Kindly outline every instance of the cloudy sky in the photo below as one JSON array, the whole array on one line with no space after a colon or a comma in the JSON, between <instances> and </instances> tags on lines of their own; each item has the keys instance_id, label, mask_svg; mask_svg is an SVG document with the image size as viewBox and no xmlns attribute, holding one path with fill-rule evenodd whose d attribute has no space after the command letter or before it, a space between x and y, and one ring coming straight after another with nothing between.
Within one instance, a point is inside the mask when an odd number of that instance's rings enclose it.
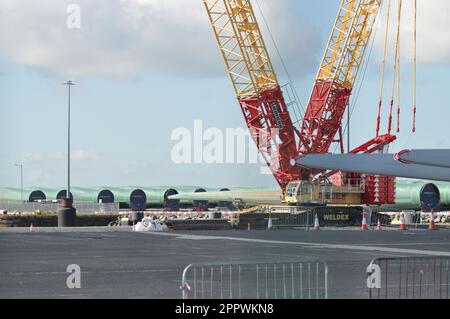
<instances>
[{"instance_id":1,"label":"cloudy sky","mask_svg":"<svg viewBox=\"0 0 450 319\"><path fill-rule=\"evenodd\" d=\"M18 186L20 173L13 163L24 163L24 186L60 187L65 184L67 91L61 83L69 79L76 82L72 97L72 183L81 186L104 185L173 185L192 184L208 186L276 186L272 176L260 174L260 164L173 164L170 154L175 142L171 140L171 133L177 128L193 129L195 120L202 120L204 128L215 127L222 129L245 127L201 0L0 0L0 186ZM405 148L448 148L448 123L450 108L447 96L450 79L450 0L418 0L418 132L411 134L411 104L412 0L405 0L402 20L402 114L400 139L390 148L395 151ZM258 0L302 103L306 104L340 1L336 0ZM387 0L378 21L371 57L359 95L354 94L355 109L351 123L351 145L355 146L373 137L380 80L380 65ZM287 78L266 27L260 23L281 82L286 82ZM81 10L81 28L67 28L70 4L77 4ZM392 68L392 33L388 58L386 83L390 83ZM389 100L390 90L387 84L385 100ZM253 0L260 21L261 16Z\"/></svg>"}]
</instances>

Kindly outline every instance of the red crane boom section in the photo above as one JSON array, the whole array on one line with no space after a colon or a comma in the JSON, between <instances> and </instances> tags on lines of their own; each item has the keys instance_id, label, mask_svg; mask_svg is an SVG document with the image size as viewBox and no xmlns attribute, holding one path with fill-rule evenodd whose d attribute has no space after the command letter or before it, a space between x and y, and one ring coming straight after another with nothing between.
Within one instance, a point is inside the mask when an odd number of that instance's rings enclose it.
<instances>
[{"instance_id":1,"label":"red crane boom section","mask_svg":"<svg viewBox=\"0 0 450 319\"><path fill-rule=\"evenodd\" d=\"M381 0L343 0L340 7L327 47L322 60L303 121L300 133L299 151L303 154L310 153L327 153L337 133L342 133L342 121L345 111L348 106L350 97L369 42L373 27L381 5ZM370 141L370 144L381 145L393 140L395 136L385 136ZM352 151L364 152L370 150L359 147ZM371 149L373 151L380 148Z\"/></svg>"}]
</instances>

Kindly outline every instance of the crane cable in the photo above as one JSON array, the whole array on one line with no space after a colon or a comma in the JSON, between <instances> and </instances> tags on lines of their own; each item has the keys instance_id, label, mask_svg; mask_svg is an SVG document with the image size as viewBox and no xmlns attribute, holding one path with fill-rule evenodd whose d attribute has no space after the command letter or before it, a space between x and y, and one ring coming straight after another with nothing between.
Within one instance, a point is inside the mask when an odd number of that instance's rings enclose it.
<instances>
[{"instance_id":1,"label":"crane cable","mask_svg":"<svg viewBox=\"0 0 450 319\"><path fill-rule=\"evenodd\" d=\"M286 65L282 56L279 49L272 32L266 19L262 9L258 0L255 0L257 6L262 18L270 37L276 51L288 80L292 85L292 89L294 96L294 97L299 104L302 112L301 114L306 114L305 113L305 110L303 104L300 99L294 85L294 83L287 69ZM294 114L297 111L300 113L299 110L294 110ZM296 113L296 117L298 117ZM298 118L297 121L299 122Z\"/></svg>"},{"instance_id":2,"label":"crane cable","mask_svg":"<svg viewBox=\"0 0 450 319\"><path fill-rule=\"evenodd\" d=\"M399 58L399 52L400 36L400 32L401 12L402 0L399 0L398 10L397 25L396 47L395 51L394 64L393 70L392 85L392 91L390 103L390 109L388 127L388 134L390 134L391 133L394 101L395 92L396 80L400 81L401 80L396 78L399 74L398 72L399 64L398 66ZM398 89L399 92L399 86L397 89ZM398 107L399 109L399 104Z\"/></svg>"},{"instance_id":3,"label":"crane cable","mask_svg":"<svg viewBox=\"0 0 450 319\"><path fill-rule=\"evenodd\" d=\"M416 82L417 60L417 0L414 0L414 19L413 26L414 30L413 49L413 124L412 133L416 132L416 99L417 93L416 86Z\"/></svg>"},{"instance_id":4,"label":"crane cable","mask_svg":"<svg viewBox=\"0 0 450 319\"><path fill-rule=\"evenodd\" d=\"M381 73L380 90L379 100L378 107L378 112L376 130L376 134L377 138L379 136L380 126L381 115L382 103L383 94L384 82L385 67L387 54L388 40L389 30L390 8L391 10L391 0L389 0L388 5L387 12L387 16L385 32L384 51L382 63Z\"/></svg>"},{"instance_id":5,"label":"crane cable","mask_svg":"<svg viewBox=\"0 0 450 319\"><path fill-rule=\"evenodd\" d=\"M400 133L400 100L401 96L400 92L401 86L401 72L400 74L401 66L400 60L401 40L400 24L401 14L402 4L402 0L400 0L399 4L398 25L398 30L397 51L397 72L398 70L397 77L397 133Z\"/></svg>"}]
</instances>

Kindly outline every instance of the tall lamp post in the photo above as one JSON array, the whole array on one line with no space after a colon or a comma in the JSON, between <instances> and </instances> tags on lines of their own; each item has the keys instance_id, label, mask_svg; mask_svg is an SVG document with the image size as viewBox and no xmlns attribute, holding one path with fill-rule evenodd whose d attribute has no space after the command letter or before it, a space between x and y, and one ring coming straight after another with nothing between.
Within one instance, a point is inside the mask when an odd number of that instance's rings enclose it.
<instances>
[{"instance_id":1,"label":"tall lamp post","mask_svg":"<svg viewBox=\"0 0 450 319\"><path fill-rule=\"evenodd\" d=\"M67 185L66 198L63 199L61 206L58 211L58 226L60 227L75 226L76 211L72 204L73 204L73 199L70 192L70 157L71 125L71 86L76 85L70 80L62 84L68 87L68 118L67 152Z\"/></svg>"},{"instance_id":2,"label":"tall lamp post","mask_svg":"<svg viewBox=\"0 0 450 319\"><path fill-rule=\"evenodd\" d=\"M21 201L23 204L23 164L14 164L14 166L19 167L20 167L21 184Z\"/></svg>"}]
</instances>

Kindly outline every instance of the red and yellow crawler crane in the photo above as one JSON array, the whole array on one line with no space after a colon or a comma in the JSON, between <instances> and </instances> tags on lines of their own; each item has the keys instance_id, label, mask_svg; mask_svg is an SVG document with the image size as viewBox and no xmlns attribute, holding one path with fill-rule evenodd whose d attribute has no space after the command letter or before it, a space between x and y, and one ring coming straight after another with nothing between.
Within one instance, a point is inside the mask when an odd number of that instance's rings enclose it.
<instances>
[{"instance_id":1,"label":"red and yellow crawler crane","mask_svg":"<svg viewBox=\"0 0 450 319\"><path fill-rule=\"evenodd\" d=\"M382 0L343 0L341 4L317 75L309 102L300 128L295 127L292 120L253 10L250 0L204 0L205 7L246 123L259 150L284 193L292 187L293 182L300 189L301 181L308 181L319 176L334 177L340 172L317 173L291 164L298 156L311 153L327 153L332 143L338 141L340 145L340 150L344 153L342 121L360 69L364 59L375 22L381 6ZM394 201L394 196L385 196L380 199L379 194L372 194L378 191L380 183L388 183L385 191L395 195L395 179L369 176L365 179L369 182L363 198L366 204L390 203ZM395 140L396 136L390 133L379 135L378 128L376 137L350 151L352 153L369 153L380 151ZM350 183L348 178L344 178L342 183ZM350 176L360 178L360 175L350 174Z\"/></svg>"}]
</instances>

